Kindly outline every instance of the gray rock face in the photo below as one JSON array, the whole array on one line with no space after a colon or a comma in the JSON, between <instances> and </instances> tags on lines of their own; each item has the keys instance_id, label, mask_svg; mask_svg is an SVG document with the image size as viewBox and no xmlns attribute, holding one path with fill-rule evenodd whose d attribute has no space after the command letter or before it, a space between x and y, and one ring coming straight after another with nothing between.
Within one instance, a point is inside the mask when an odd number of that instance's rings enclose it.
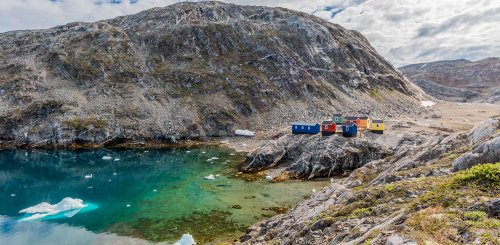
<instances>
[{"instance_id":1,"label":"gray rock face","mask_svg":"<svg viewBox=\"0 0 500 245\"><path fill-rule=\"evenodd\" d=\"M382 148L382 146L368 139L360 138L346 138L339 135L335 135L328 137L322 137L318 135L287 135L272 141L251 153L241 169L248 172L260 170L268 168L282 168L290 172L297 178L303 178L328 177L341 174L346 171L356 169L373 160L380 159L382 155L387 153Z\"/></svg>"},{"instance_id":2,"label":"gray rock face","mask_svg":"<svg viewBox=\"0 0 500 245\"><path fill-rule=\"evenodd\" d=\"M472 144L475 144L491 136L499 129L500 129L500 119L498 118L493 118L486 120L476 125L469 133L469 138Z\"/></svg>"},{"instance_id":3,"label":"gray rock face","mask_svg":"<svg viewBox=\"0 0 500 245\"><path fill-rule=\"evenodd\" d=\"M229 135L237 128L246 128L254 131L299 120L318 120L327 116L333 111L348 108L353 112L369 112L373 115L413 112L419 108L414 97L419 94L408 81L373 49L362 35L316 17L286 9L236 5L217 2L181 3L163 8L156 8L133 15L92 23L74 23L45 30L8 32L0 34L0 139L3 144L66 145L76 142L87 142L99 144L123 141L170 140Z\"/></svg>"},{"instance_id":4,"label":"gray rock face","mask_svg":"<svg viewBox=\"0 0 500 245\"><path fill-rule=\"evenodd\" d=\"M500 162L500 136L482 143L476 148L471 152L466 153L460 157L453 161L453 171L456 171L468 169L475 165L481 164L490 163Z\"/></svg>"}]
</instances>

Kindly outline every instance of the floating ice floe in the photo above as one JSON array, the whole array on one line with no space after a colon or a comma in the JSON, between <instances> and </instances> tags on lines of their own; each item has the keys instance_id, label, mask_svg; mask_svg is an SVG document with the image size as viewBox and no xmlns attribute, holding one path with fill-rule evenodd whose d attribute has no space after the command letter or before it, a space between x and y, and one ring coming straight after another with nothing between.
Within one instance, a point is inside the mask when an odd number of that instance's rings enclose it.
<instances>
[{"instance_id":1,"label":"floating ice floe","mask_svg":"<svg viewBox=\"0 0 500 245\"><path fill-rule=\"evenodd\" d=\"M120 161L122 159L118 158L115 158L114 161Z\"/></svg>"},{"instance_id":2,"label":"floating ice floe","mask_svg":"<svg viewBox=\"0 0 500 245\"><path fill-rule=\"evenodd\" d=\"M215 176L212 174L209 175L204 177L206 180L215 180Z\"/></svg>"},{"instance_id":3,"label":"floating ice floe","mask_svg":"<svg viewBox=\"0 0 500 245\"><path fill-rule=\"evenodd\" d=\"M93 189L93 186L88 186L90 187L86 187L89 189Z\"/></svg>"},{"instance_id":4,"label":"floating ice floe","mask_svg":"<svg viewBox=\"0 0 500 245\"><path fill-rule=\"evenodd\" d=\"M180 240L173 244L175 245L195 245L196 243L193 237L193 236L188 233L189 234L183 234L183 235Z\"/></svg>"},{"instance_id":5,"label":"floating ice floe","mask_svg":"<svg viewBox=\"0 0 500 245\"><path fill-rule=\"evenodd\" d=\"M433 107L435 104L435 102L429 101L421 101L421 105L426 108L429 107Z\"/></svg>"},{"instance_id":6,"label":"floating ice floe","mask_svg":"<svg viewBox=\"0 0 500 245\"><path fill-rule=\"evenodd\" d=\"M209 162L220 159L217 157L213 157L207 160Z\"/></svg>"},{"instance_id":7,"label":"floating ice floe","mask_svg":"<svg viewBox=\"0 0 500 245\"><path fill-rule=\"evenodd\" d=\"M93 174L89 174L91 175L85 175L84 177L85 179L89 179L93 178Z\"/></svg>"},{"instance_id":8,"label":"floating ice floe","mask_svg":"<svg viewBox=\"0 0 500 245\"><path fill-rule=\"evenodd\" d=\"M131 207L131 205L129 204L127 204L126 207Z\"/></svg>"},{"instance_id":9,"label":"floating ice floe","mask_svg":"<svg viewBox=\"0 0 500 245\"><path fill-rule=\"evenodd\" d=\"M186 151L186 153L191 153L191 151Z\"/></svg>"},{"instance_id":10,"label":"floating ice floe","mask_svg":"<svg viewBox=\"0 0 500 245\"><path fill-rule=\"evenodd\" d=\"M118 174L116 172L112 174L115 176Z\"/></svg>"},{"instance_id":11,"label":"floating ice floe","mask_svg":"<svg viewBox=\"0 0 500 245\"><path fill-rule=\"evenodd\" d=\"M103 155L102 160L110 160L113 158L110 156L104 156Z\"/></svg>"},{"instance_id":12,"label":"floating ice floe","mask_svg":"<svg viewBox=\"0 0 500 245\"><path fill-rule=\"evenodd\" d=\"M157 192L156 188L155 190L154 188L153 192Z\"/></svg>"},{"instance_id":13,"label":"floating ice floe","mask_svg":"<svg viewBox=\"0 0 500 245\"><path fill-rule=\"evenodd\" d=\"M84 201L80 199L75 199L68 197L66 197L58 203L53 205L46 202L41 203L32 207L27 208L20 211L18 213L31 214L33 215L21 219L21 221L28 221L40 219L50 216L53 216L64 212L71 211L69 218L70 217L74 216L78 211L88 206L82 202ZM64 217L68 217L67 215Z\"/></svg>"},{"instance_id":14,"label":"floating ice floe","mask_svg":"<svg viewBox=\"0 0 500 245\"><path fill-rule=\"evenodd\" d=\"M253 132L249 130L235 130L235 135L240 136L253 137L255 136L255 132Z\"/></svg>"},{"instance_id":15,"label":"floating ice floe","mask_svg":"<svg viewBox=\"0 0 500 245\"><path fill-rule=\"evenodd\" d=\"M205 154L207 153L204 151L200 153Z\"/></svg>"},{"instance_id":16,"label":"floating ice floe","mask_svg":"<svg viewBox=\"0 0 500 245\"><path fill-rule=\"evenodd\" d=\"M14 197L16 196L16 194L12 194L9 196Z\"/></svg>"}]
</instances>

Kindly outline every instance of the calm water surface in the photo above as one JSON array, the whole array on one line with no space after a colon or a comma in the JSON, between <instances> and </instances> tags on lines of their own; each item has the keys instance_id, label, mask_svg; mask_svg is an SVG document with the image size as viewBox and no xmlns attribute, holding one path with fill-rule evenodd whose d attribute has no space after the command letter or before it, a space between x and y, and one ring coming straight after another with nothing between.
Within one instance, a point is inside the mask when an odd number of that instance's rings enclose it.
<instances>
[{"instance_id":1,"label":"calm water surface","mask_svg":"<svg viewBox=\"0 0 500 245\"><path fill-rule=\"evenodd\" d=\"M274 208L291 206L299 201L313 189L320 189L326 182L303 182L271 183L265 180L247 181L234 177L236 164L242 161L243 157L228 149L211 147L207 148L146 150L45 151L31 150L0 151L0 244L126 244L173 243L186 233L192 234L198 243L231 240L240 236L249 225L275 214ZM56 204L66 197L77 198L97 208L79 212L70 217L62 215L35 221L18 221L25 216L18 211L45 202ZM218 175L215 180L204 180L210 174ZM104 155L112 158L108 160L103 160Z\"/></svg>"}]
</instances>

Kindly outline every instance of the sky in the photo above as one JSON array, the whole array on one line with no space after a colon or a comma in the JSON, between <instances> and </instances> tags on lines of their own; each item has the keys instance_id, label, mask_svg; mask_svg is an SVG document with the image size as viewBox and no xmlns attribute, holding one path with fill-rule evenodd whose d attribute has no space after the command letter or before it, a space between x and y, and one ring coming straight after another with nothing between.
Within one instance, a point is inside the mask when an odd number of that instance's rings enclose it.
<instances>
[{"instance_id":1,"label":"sky","mask_svg":"<svg viewBox=\"0 0 500 245\"><path fill-rule=\"evenodd\" d=\"M500 56L500 0L222 0L226 2L247 5L259 5L290 8L312 14L351 29L361 32L367 38L377 51L396 66L447 59L461 59L478 60L483 58ZM48 28L76 21L90 22L139 12L154 7L166 6L181 1L177 0L0 0L0 32L16 30Z\"/></svg>"}]
</instances>

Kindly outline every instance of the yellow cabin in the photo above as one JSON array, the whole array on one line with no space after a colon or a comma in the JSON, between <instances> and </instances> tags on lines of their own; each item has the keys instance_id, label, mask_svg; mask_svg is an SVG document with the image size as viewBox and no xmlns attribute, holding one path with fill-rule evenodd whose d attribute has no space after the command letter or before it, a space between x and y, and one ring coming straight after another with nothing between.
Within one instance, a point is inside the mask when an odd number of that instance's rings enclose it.
<instances>
[{"instance_id":1,"label":"yellow cabin","mask_svg":"<svg viewBox=\"0 0 500 245\"><path fill-rule=\"evenodd\" d=\"M382 120L372 120L371 125L371 132L379 134L383 134L384 128L385 130L384 121Z\"/></svg>"}]
</instances>

